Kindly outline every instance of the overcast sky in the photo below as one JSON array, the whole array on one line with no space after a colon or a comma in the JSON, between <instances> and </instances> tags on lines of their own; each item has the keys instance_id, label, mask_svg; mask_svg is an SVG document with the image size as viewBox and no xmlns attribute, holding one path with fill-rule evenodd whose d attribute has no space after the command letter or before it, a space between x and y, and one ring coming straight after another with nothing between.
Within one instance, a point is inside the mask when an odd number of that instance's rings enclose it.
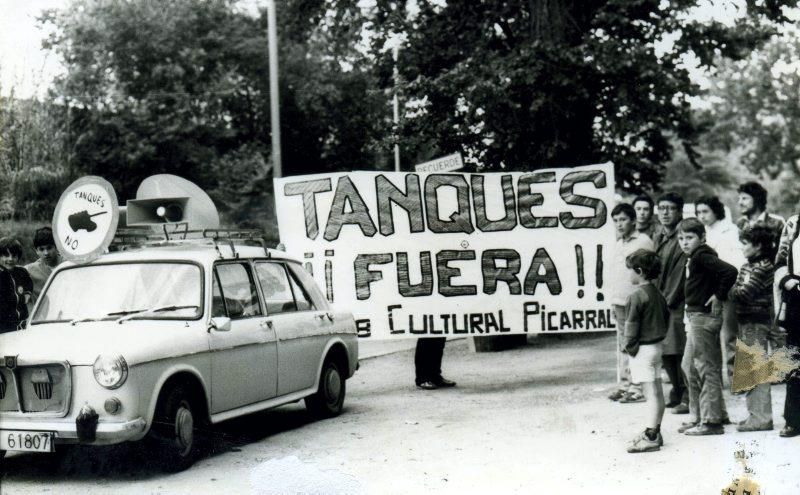
<instances>
[{"instance_id":1,"label":"overcast sky","mask_svg":"<svg viewBox=\"0 0 800 495\"><path fill-rule=\"evenodd\" d=\"M36 94L43 94L48 84L62 69L54 55L41 49L41 41L48 34L37 27L36 18L43 9L60 7L68 3L68 0L0 0L0 94L8 95L11 88L15 88L17 96L26 97ZM742 4L743 0L707 0L692 14L695 18L706 20L713 18L729 22L737 16L736 5ZM244 0L248 7L266 3L258 0Z\"/></svg>"}]
</instances>

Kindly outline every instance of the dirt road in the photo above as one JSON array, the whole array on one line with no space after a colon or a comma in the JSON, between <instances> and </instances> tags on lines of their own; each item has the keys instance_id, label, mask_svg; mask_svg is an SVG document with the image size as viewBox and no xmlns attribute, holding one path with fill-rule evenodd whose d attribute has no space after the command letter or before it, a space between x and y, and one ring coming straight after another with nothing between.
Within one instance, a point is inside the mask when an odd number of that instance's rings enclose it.
<instances>
[{"instance_id":1,"label":"dirt road","mask_svg":"<svg viewBox=\"0 0 800 495\"><path fill-rule=\"evenodd\" d=\"M666 444L660 452L636 455L625 453L625 443L640 430L644 404L613 404L604 397L615 378L612 335L540 338L525 347L499 353L470 353L465 341L448 342L444 360L445 375L458 381L458 388L424 392L413 387L413 351L408 350L364 360L355 377L349 381L345 414L335 419L313 422L300 403L217 426L211 433L212 448L190 471L166 476L149 464L146 454L132 448L76 449L60 459L38 455L10 455L0 489L3 494L53 493L97 494L118 493L512 493L717 494L744 470L734 453L742 449L749 457L745 462L767 495L800 494L800 438L780 439L776 432L782 425L783 386L772 387L776 431L742 434L729 425L723 436L687 437L674 432L685 416L666 415L663 430ZM732 419L744 417L744 398L726 395Z\"/></svg>"}]
</instances>

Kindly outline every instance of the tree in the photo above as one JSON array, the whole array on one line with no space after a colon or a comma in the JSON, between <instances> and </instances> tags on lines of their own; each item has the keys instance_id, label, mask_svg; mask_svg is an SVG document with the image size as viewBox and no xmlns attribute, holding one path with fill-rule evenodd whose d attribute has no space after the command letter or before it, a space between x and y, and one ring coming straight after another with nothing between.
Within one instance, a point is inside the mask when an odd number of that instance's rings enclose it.
<instances>
[{"instance_id":1,"label":"tree","mask_svg":"<svg viewBox=\"0 0 800 495\"><path fill-rule=\"evenodd\" d=\"M688 159L696 165L695 141L701 129L693 119L688 98L701 92L681 62L686 55L693 54L702 67L712 67L721 58L741 59L771 35L776 25L789 22L783 14L783 6L796 6L796 0L760 2L748 0L744 12L734 25L691 20L691 13L698 1L625 0L530 0L526 2L455 0L431 2L402 2L379 0L365 18L373 30L372 52L380 64L383 87L394 86L392 54L384 48L393 40L403 40L396 67L405 104L404 119L396 134L406 156L416 157L430 149L439 154L462 151L473 170L526 170L549 166L567 166L613 160L617 167L618 183L627 190L658 186L672 150L670 139L674 137L686 151Z\"/></svg>"},{"instance_id":2,"label":"tree","mask_svg":"<svg viewBox=\"0 0 800 495\"><path fill-rule=\"evenodd\" d=\"M35 219L51 218L53 210L62 190L69 183L69 149L65 146L68 130L66 114L63 108L33 99L18 99L12 86L8 96L0 96L0 219L12 219L29 221Z\"/></svg>"},{"instance_id":3,"label":"tree","mask_svg":"<svg viewBox=\"0 0 800 495\"><path fill-rule=\"evenodd\" d=\"M45 44L63 60L67 73L56 82L52 98L71 109L75 158L82 171L111 178L121 199L131 198L142 179L154 173L173 173L197 182L233 214L237 200L225 195L247 178L231 174L249 174L252 183L268 184L270 145L269 93L266 14L248 15L235 0L192 0L107 2L99 0L74 1L65 9L48 11L42 21L56 25L55 33ZM311 7L313 2L293 0L280 3L281 25L281 99L284 169L286 175L348 169L371 165L375 157L370 123L376 110L386 113L371 98L369 72L352 63L344 68L342 62L355 59L355 50L337 52L316 24L283 23Z\"/></svg>"},{"instance_id":4,"label":"tree","mask_svg":"<svg viewBox=\"0 0 800 495\"><path fill-rule=\"evenodd\" d=\"M709 135L715 144L726 149L738 148L744 152L743 161L754 174L765 174L774 179L783 173L795 179L800 175L800 69L800 32L794 29L782 36L775 36L762 49L752 53L748 58L735 62L725 61L712 81L711 106L704 116L713 126Z\"/></svg>"}]
</instances>

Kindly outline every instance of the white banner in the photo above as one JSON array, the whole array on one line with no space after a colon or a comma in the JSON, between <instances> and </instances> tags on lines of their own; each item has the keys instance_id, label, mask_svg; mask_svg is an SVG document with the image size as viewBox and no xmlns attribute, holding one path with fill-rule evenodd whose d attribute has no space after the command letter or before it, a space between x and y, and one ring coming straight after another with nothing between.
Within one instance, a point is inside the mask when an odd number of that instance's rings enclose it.
<instances>
[{"instance_id":1,"label":"white banner","mask_svg":"<svg viewBox=\"0 0 800 495\"><path fill-rule=\"evenodd\" d=\"M304 256L306 265L333 305L354 312L361 338L381 339L455 335L474 336L519 333L603 331L613 329L607 284L615 236L610 214L614 201L614 166L610 163L566 169L549 169L526 173L438 174L382 172L335 173L275 179L276 209L281 240L289 252Z\"/></svg>"}]
</instances>

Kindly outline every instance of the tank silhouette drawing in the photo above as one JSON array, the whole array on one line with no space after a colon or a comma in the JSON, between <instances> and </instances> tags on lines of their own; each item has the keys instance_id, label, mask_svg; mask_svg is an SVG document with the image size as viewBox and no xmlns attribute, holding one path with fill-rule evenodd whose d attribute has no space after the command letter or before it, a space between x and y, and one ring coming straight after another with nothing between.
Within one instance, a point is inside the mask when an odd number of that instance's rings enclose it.
<instances>
[{"instance_id":1,"label":"tank silhouette drawing","mask_svg":"<svg viewBox=\"0 0 800 495\"><path fill-rule=\"evenodd\" d=\"M90 215L87 210L85 210L69 215L68 222L71 228L75 233L82 229L92 233L97 228L97 224L91 218L97 216L108 213L104 211Z\"/></svg>"}]
</instances>

